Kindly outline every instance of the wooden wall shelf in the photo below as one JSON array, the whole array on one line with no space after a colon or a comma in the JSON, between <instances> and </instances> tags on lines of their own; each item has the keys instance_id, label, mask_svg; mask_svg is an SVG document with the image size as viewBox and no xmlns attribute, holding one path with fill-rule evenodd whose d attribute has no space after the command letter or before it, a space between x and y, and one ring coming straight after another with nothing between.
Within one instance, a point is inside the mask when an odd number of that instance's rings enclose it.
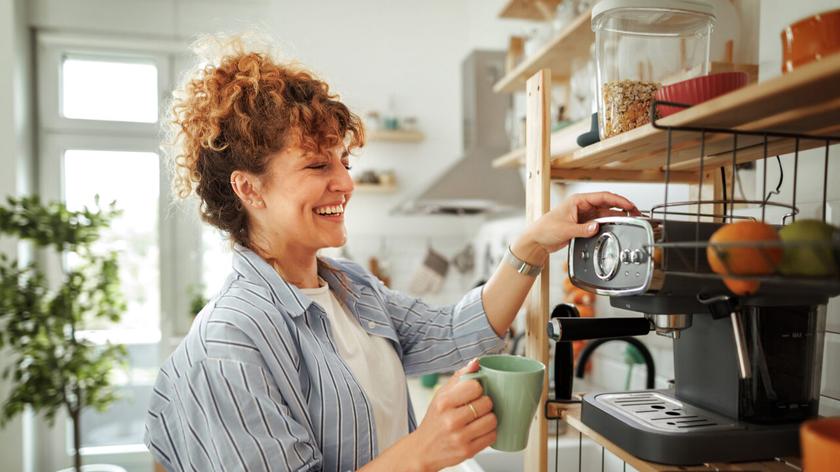
<instances>
[{"instance_id":1,"label":"wooden wall shelf","mask_svg":"<svg viewBox=\"0 0 840 472\"><path fill-rule=\"evenodd\" d=\"M367 137L369 141L405 142L419 142L423 140L425 136L422 132L417 131L395 130L375 130L367 133Z\"/></svg>"},{"instance_id":2,"label":"wooden wall shelf","mask_svg":"<svg viewBox=\"0 0 840 472\"><path fill-rule=\"evenodd\" d=\"M827 135L840 133L840 66L840 54L836 54L821 61L806 65L792 72L736 91L682 111L658 121L662 126L677 126L732 128L742 130L766 130ZM558 158L552 159L551 166L553 170L588 169L594 170L625 171L632 177L632 171L662 171L666 163L667 145L667 133L648 124ZM700 161L700 133L673 131L672 136L671 171L697 172ZM707 134L704 166L711 168L731 163L733 144L732 135ZM759 160L764 156L762 136L741 136L738 142L737 163ZM768 156L794 152L795 143L792 139L770 138L768 142ZM825 146L825 141L803 140L800 144L800 150Z\"/></svg>"},{"instance_id":3,"label":"wooden wall shelf","mask_svg":"<svg viewBox=\"0 0 840 472\"><path fill-rule=\"evenodd\" d=\"M509 0L502 10L499 14L499 18L534 20L549 20L554 16L555 8L564 0Z\"/></svg>"},{"instance_id":4,"label":"wooden wall shelf","mask_svg":"<svg viewBox=\"0 0 840 472\"><path fill-rule=\"evenodd\" d=\"M577 144L577 137L581 134L589 130L591 118L586 118L551 133L550 138L550 146L552 158L558 158L566 155L580 148ZM493 160L491 165L495 168L505 168L518 167L525 164L525 147L513 150L500 157Z\"/></svg>"},{"instance_id":5,"label":"wooden wall shelf","mask_svg":"<svg viewBox=\"0 0 840 472\"><path fill-rule=\"evenodd\" d=\"M551 69L553 81L558 82L567 79L572 73L571 64L576 57L586 60L590 57L590 46L594 41L594 34L591 29L591 10L587 10L579 16L562 31L541 48L532 56L526 58L494 85L494 91L498 93L510 93L522 90L527 79L539 70L546 68Z\"/></svg>"},{"instance_id":6,"label":"wooden wall shelf","mask_svg":"<svg viewBox=\"0 0 840 472\"><path fill-rule=\"evenodd\" d=\"M384 194L396 192L397 186L393 184L389 185L375 184L363 184L355 183L355 192L360 193L380 193Z\"/></svg>"},{"instance_id":7,"label":"wooden wall shelf","mask_svg":"<svg viewBox=\"0 0 840 472\"><path fill-rule=\"evenodd\" d=\"M628 453L584 424L580 418L580 405L570 405L562 410L562 418L566 420L567 424L609 451L620 459L640 472L700 472L723 471L738 471L797 472L801 471L801 459L794 457L787 457L776 460L753 462L729 463L713 463L694 466L674 466L645 461Z\"/></svg>"}]
</instances>

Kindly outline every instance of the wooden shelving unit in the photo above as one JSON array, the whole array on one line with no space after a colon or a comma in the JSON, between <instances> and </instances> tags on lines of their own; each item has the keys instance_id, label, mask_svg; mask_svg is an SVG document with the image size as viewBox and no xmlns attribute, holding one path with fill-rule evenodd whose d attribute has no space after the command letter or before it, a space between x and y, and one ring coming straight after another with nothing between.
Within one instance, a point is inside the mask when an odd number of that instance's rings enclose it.
<instances>
[{"instance_id":1,"label":"wooden shelving unit","mask_svg":"<svg viewBox=\"0 0 840 472\"><path fill-rule=\"evenodd\" d=\"M714 127L744 130L766 130L818 134L832 134L840 131L840 55L836 54L821 61L813 63L789 73L758 84L754 84L672 115L657 122L664 126ZM649 124L613 137L552 161L552 169L602 169L631 171L646 170L663 170L666 161L667 139L666 132ZM698 134L693 132L673 132L672 137L671 169L678 171L694 171L698 167L700 154ZM711 134L707 136L705 154L711 158L705 160L705 165L711 167L731 162L733 145L731 137ZM738 142L737 163L755 161L763 156L763 137L742 137ZM768 141L769 155L776 155L794 152L794 140L776 138ZM800 150L824 146L824 141L802 140Z\"/></svg>"},{"instance_id":2,"label":"wooden shelving unit","mask_svg":"<svg viewBox=\"0 0 840 472\"><path fill-rule=\"evenodd\" d=\"M367 133L368 140L373 141L400 142L421 142L425 137L423 133L418 131L394 130L375 130Z\"/></svg>"},{"instance_id":3,"label":"wooden shelving unit","mask_svg":"<svg viewBox=\"0 0 840 472\"><path fill-rule=\"evenodd\" d=\"M525 161L526 171L526 220L533 221L549 210L549 188L552 180L614 180L638 182L662 180L668 151L668 132L647 125L559 157L551 154L548 109L552 70L547 67L534 74L526 83L527 112ZM660 125L669 126L786 132L817 135L837 135L840 130L840 55L835 54L782 76L752 85L659 120ZM531 291L526 307L527 326L526 355L548 365L547 342L545 328L549 311L548 302L549 273L547 264ZM698 131L671 131L671 181L693 182L692 191L696 196L701 149ZM525 470L547 470L547 420L539 408L525 454ZM704 174L718 167L731 165L735 148L732 135L706 132ZM659 472L665 470L710 470L706 468L687 469L650 463L636 459L585 426L576 415L567 416L569 424L621 457L629 464L644 472ZM742 136L738 139L736 158L738 163L753 161L764 157L764 136ZM796 147L795 140L783 138L767 138L768 156L791 153ZM755 463L752 470L787 471L788 462ZM826 146L824 140L800 140L799 150ZM712 186L716 194L721 190L719 181L707 178L705 182ZM518 157L505 156L507 160L498 162L518 161ZM837 169L829 169L829 175L838 175ZM543 392L542 402L546 402L547 392ZM737 470L728 465L725 470Z\"/></svg>"},{"instance_id":4,"label":"wooden shelving unit","mask_svg":"<svg viewBox=\"0 0 840 472\"><path fill-rule=\"evenodd\" d=\"M571 64L575 58L588 59L590 47L594 40L594 34L591 29L590 22L591 9L579 16L562 31L530 57L526 58L494 85L494 91L498 93L510 93L522 89L528 77L540 70L547 68L552 71L553 80L558 81L564 80L571 75Z\"/></svg>"},{"instance_id":5,"label":"wooden shelving unit","mask_svg":"<svg viewBox=\"0 0 840 472\"><path fill-rule=\"evenodd\" d=\"M560 4L562 0L509 0L499 14L499 18L534 20L549 20L554 14L556 7Z\"/></svg>"}]
</instances>

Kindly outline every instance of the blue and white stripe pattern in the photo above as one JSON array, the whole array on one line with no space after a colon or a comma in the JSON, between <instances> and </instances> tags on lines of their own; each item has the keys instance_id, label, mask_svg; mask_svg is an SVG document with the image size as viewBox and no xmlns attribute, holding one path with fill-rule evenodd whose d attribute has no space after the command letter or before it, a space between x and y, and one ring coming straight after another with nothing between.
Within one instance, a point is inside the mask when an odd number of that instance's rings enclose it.
<instances>
[{"instance_id":1,"label":"blue and white stripe pattern","mask_svg":"<svg viewBox=\"0 0 840 472\"><path fill-rule=\"evenodd\" d=\"M331 341L329 321L324 312L294 286L285 282L267 262L245 247L235 247L232 273L221 291L197 316L192 328L160 370L146 422L146 443L153 455L167 470L182 471L345 471L358 469L378 455L373 414L365 395ZM454 370L463 366L469 359L501 349L502 341L489 325L481 300L481 287L470 291L457 304L435 309L415 299L391 290L359 266L348 261L326 260L319 264L319 274L368 333L390 339L408 375ZM417 427L409 398L409 431Z\"/></svg>"}]
</instances>

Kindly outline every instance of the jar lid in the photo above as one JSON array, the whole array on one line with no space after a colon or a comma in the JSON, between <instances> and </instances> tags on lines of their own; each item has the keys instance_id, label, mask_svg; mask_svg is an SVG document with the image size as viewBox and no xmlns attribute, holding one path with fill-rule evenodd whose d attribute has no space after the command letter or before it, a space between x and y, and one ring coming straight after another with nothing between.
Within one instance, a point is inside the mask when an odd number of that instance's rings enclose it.
<instances>
[{"instance_id":1,"label":"jar lid","mask_svg":"<svg viewBox=\"0 0 840 472\"><path fill-rule=\"evenodd\" d=\"M601 0L592 8L592 30L601 29L605 18L619 16L621 20L620 32L635 33L670 34L678 34L682 32L692 34L698 29L714 22L716 18L713 6L705 1L697 0Z\"/></svg>"}]
</instances>

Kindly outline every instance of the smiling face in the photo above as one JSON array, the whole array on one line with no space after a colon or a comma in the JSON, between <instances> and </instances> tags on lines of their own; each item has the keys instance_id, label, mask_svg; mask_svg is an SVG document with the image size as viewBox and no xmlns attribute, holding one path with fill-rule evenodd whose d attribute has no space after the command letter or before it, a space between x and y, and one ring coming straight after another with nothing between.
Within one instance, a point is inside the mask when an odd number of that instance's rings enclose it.
<instances>
[{"instance_id":1,"label":"smiling face","mask_svg":"<svg viewBox=\"0 0 840 472\"><path fill-rule=\"evenodd\" d=\"M256 240L265 240L275 249L301 251L305 254L317 252L321 248L343 246L347 238L344 222L344 213L355 186L349 172L349 156L344 146L339 146L322 155L308 155L298 148L292 146L271 157L266 174L260 178L254 191L258 196L260 204L254 208L249 208Z\"/></svg>"}]
</instances>

